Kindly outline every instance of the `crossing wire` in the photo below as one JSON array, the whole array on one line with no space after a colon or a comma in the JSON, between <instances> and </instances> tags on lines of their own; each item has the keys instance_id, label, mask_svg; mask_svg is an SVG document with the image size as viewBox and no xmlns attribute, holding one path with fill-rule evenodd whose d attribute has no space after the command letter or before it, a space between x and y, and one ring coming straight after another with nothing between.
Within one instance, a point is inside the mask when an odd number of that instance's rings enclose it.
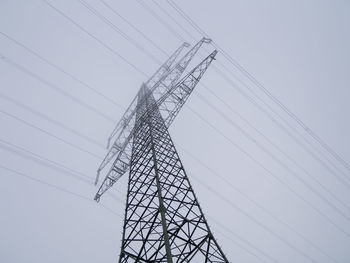
<instances>
[{"instance_id":1,"label":"crossing wire","mask_svg":"<svg viewBox=\"0 0 350 263\"><path fill-rule=\"evenodd\" d=\"M276 97L267 89L259 82L244 68L236 61L225 51L223 50L215 42L215 46L219 48L221 52L223 52L224 56L242 72L259 88L276 104L290 117L307 133L327 152L350 172L350 166L348 162L331 148L326 142L322 139L308 126L294 113L288 108Z\"/></svg>"},{"instance_id":2,"label":"crossing wire","mask_svg":"<svg viewBox=\"0 0 350 263\"><path fill-rule=\"evenodd\" d=\"M230 234L234 236L244 243L251 247L252 247L271 261L276 263L279 262L279 261L256 246L249 241L244 238L240 235L234 232L226 226L214 218L214 217L206 215L206 217L210 219L211 222L213 222L220 227Z\"/></svg>"},{"instance_id":3,"label":"crossing wire","mask_svg":"<svg viewBox=\"0 0 350 263\"><path fill-rule=\"evenodd\" d=\"M237 77L221 62L217 61L220 65L232 75L238 81L252 92L252 94L266 106L275 114L292 130L301 137L310 147L324 158L325 158L328 163L340 173L345 176L345 180L338 175L335 171L331 168L303 143L301 143L299 139L293 135L285 128L273 117L265 110L258 104L247 94L236 85L229 81L230 86L235 88L235 89L268 117L280 128L300 146L307 152L319 163L331 174L337 178L340 182L349 188L349 183L344 181L350 179L336 166L335 166L333 162L322 152L318 149L300 133L297 129L292 126L277 112L268 104L261 98L245 83ZM222 71L214 65L213 66L214 70L219 74L227 81L228 77L224 75ZM193 39L195 38L186 30L185 32ZM164 11L158 3L157 5ZM172 20L175 19L171 16Z\"/></svg>"},{"instance_id":4,"label":"crossing wire","mask_svg":"<svg viewBox=\"0 0 350 263\"><path fill-rule=\"evenodd\" d=\"M3 97L16 104L16 105L23 106L25 107L22 107L33 113L36 113L39 117L43 117L48 120L52 122L53 123L57 124L58 123L57 121L47 117L48 116L43 115L40 113L34 111L28 107L23 105L24 104L20 104L13 99L6 96L7 95L2 96L0 92L0 97ZM60 124L60 126L65 128L70 131L73 130L67 126L63 124ZM77 135L83 138L85 138L86 137L78 133L74 133ZM252 200L245 194L244 195L247 199L248 197L251 202ZM236 190L237 190L237 188L233 188ZM232 184L230 184L231 186L232 188ZM255 200L254 203L256 204ZM314 244L311 245L315 246ZM204 84L201 85L204 86ZM24 150L22 149L21 149L22 151ZM240 192L241 194L243 193L241 192ZM41 158L43 158L42 156ZM284 225L286 225L285 223ZM260 207L261 209L261 206Z\"/></svg>"},{"instance_id":5,"label":"crossing wire","mask_svg":"<svg viewBox=\"0 0 350 263\"><path fill-rule=\"evenodd\" d=\"M260 227L265 231L273 236L281 242L299 254L306 258L310 261L316 263L317 261L313 258L311 257L303 251L293 244L285 239L285 238L268 227L255 218L250 215L245 211L236 205L230 200L226 198L221 194L217 191L211 187L205 184L195 177L191 177L193 178L201 185L205 187L208 190L213 193L232 207L236 210L237 210Z\"/></svg>"},{"instance_id":6,"label":"crossing wire","mask_svg":"<svg viewBox=\"0 0 350 263\"><path fill-rule=\"evenodd\" d=\"M96 108L78 98L77 98L56 85L48 81L42 77L25 67L19 64L13 60L1 54L0 55L0 59L4 62L22 72L28 75L32 78L42 83L46 86L60 94L65 97L80 105L82 107L98 115L104 119L112 123L115 123L115 120L113 118L106 115Z\"/></svg>"},{"instance_id":7,"label":"crossing wire","mask_svg":"<svg viewBox=\"0 0 350 263\"><path fill-rule=\"evenodd\" d=\"M32 181L49 187L57 190L84 200L91 202L93 202L93 200L87 197L82 195L66 189L60 186L55 185L36 178L28 175L24 173L20 172L16 170L0 164L0 168L7 171L11 172L11 173L28 179ZM102 207L111 213L115 215L120 216L120 214L119 214L113 210L102 204L101 203L101 207ZM3 172L2 175L4 174Z\"/></svg>"},{"instance_id":8,"label":"crossing wire","mask_svg":"<svg viewBox=\"0 0 350 263\"><path fill-rule=\"evenodd\" d=\"M281 219L256 201L244 192L241 190L230 181L220 174L215 170L207 165L207 164L191 153L186 149L178 144L175 146L180 149L205 169L215 176L215 178L218 178L227 184L229 187L249 201L255 206L277 222L279 223L288 229L293 233L317 250L329 259L334 262L338 261L332 257L313 242L293 227Z\"/></svg>"},{"instance_id":9,"label":"crossing wire","mask_svg":"<svg viewBox=\"0 0 350 263\"><path fill-rule=\"evenodd\" d=\"M136 0L137 2L138 3L151 14L153 14L151 15L162 24L170 31L171 31L173 35L181 41L184 42L186 42L186 40L179 34L167 23L156 13L144 2L141 0Z\"/></svg>"},{"instance_id":10,"label":"crossing wire","mask_svg":"<svg viewBox=\"0 0 350 263\"><path fill-rule=\"evenodd\" d=\"M280 152L290 160L297 166L300 168L320 186L324 190L336 200L349 210L348 205L338 198L326 187L318 180L302 167L279 147L270 140L251 124L241 115L237 111L233 112L241 118L241 119L262 136L273 146ZM193 39L195 39L192 34L187 31L172 15L163 8L160 4L153 0L153 3L158 6L159 9L164 13L185 32ZM205 87L208 91L222 103L228 107L232 112L232 107L226 103L223 99L210 90L209 88ZM348 187L350 186L345 180L340 179L341 182ZM228 118L225 113L221 112L221 115L226 119ZM302 144L298 144L304 148L307 147ZM244 84L248 89L249 87L243 82L240 83ZM213 65L214 69L215 67L218 72L220 70ZM222 63L218 62L220 65L224 66ZM325 201L329 204L329 200ZM205 84L199 83L203 86ZM297 138L292 137L293 140ZM289 128L293 129L290 125ZM196 91L195 94L199 94ZM342 211L340 213L344 215ZM322 162L319 158L318 160ZM273 109L269 107L271 110ZM296 132L298 131L294 129ZM304 150L308 150L307 148ZM331 171L333 174L335 173ZM323 197L320 198L324 199ZM334 209L338 210L337 208Z\"/></svg>"},{"instance_id":11,"label":"crossing wire","mask_svg":"<svg viewBox=\"0 0 350 263\"><path fill-rule=\"evenodd\" d=\"M91 181L82 180L81 177L77 177L76 174L79 174L86 178L92 179L88 176L61 164L60 164L45 157L41 156L23 148L8 142L0 139L1 145L0 143L0 148L7 151L20 156L31 161L59 172L62 174L75 177L81 181L90 185ZM241 241L259 252L269 258L273 259L272 257L243 238L231 230L228 231L237 237ZM266 261L254 253L242 246L231 238L227 238L229 239L248 253L254 256L263 261ZM122 200L109 192L107 193L115 200L123 204ZM27 153L28 154L24 154L19 151ZM277 263L277 260L272 260ZM86 198L90 200L92 199Z\"/></svg>"},{"instance_id":12,"label":"crossing wire","mask_svg":"<svg viewBox=\"0 0 350 263\"><path fill-rule=\"evenodd\" d=\"M270 153L267 149L260 144L254 139L239 127L238 128L236 124L234 124L236 128L237 128L247 137L255 144L267 154L293 175L304 185L312 192L330 206L347 220L350 220L350 219L346 213L345 213L334 205L325 197L318 192L309 184L301 177L278 158ZM347 205L327 189L326 190L327 192L331 194L333 198L334 198L344 206L349 209ZM227 117L224 113L220 112L221 115L227 120L228 120L231 125L233 124L231 119ZM218 109L212 105L210 106L218 113ZM344 180L340 180L347 186L349 186ZM147 6L147 10L151 10L150 9L145 3L143 6ZM312 177L315 181L316 179L319 185L320 183L318 180L313 177ZM166 11L159 6L160 5L156 3L165 13ZM321 183L321 187L322 186L324 190L325 188ZM208 100L204 101L208 104ZM203 96L201 99L204 100Z\"/></svg>"},{"instance_id":13,"label":"crossing wire","mask_svg":"<svg viewBox=\"0 0 350 263\"><path fill-rule=\"evenodd\" d=\"M239 70L253 83L276 104L290 117L306 132L320 145L332 156L350 172L350 164L341 156L337 153L323 140L308 126L294 113L275 96L263 85L250 73L236 60L227 52L223 49L214 41L214 46L218 48L223 54L226 59L235 67ZM172 0L167 0L168 3L200 34L204 36L208 36L208 34L196 23Z\"/></svg>"},{"instance_id":14,"label":"crossing wire","mask_svg":"<svg viewBox=\"0 0 350 263\"><path fill-rule=\"evenodd\" d=\"M39 161L34 158L29 157L31 156L21 154L17 151L12 150L7 147L2 147L0 144L0 147L4 149L5 150L9 151L21 156L22 157L38 163L47 167L57 170L57 166L63 168L63 172L62 169L58 169L59 172L64 173L66 169L67 170L74 171L74 173L80 173L67 167L52 161L46 158L33 153L32 152L19 147L15 145L2 140L0 140L2 142L7 145L17 148L30 154L39 159ZM264 255L269 257L271 260L271 256L268 255L264 252L260 250L258 251L264 254ZM240 239L249 244L249 242L238 236ZM209 186L203 183L200 183L206 187L210 187ZM83 182L87 182L88 181L82 180ZM77 178L81 180L80 176ZM46 162L42 162L43 159ZM54 163L54 166L50 165ZM49 165L46 164L48 161ZM74 174L72 176L76 177ZM92 177L84 176L90 178ZM117 199L117 201L121 201ZM195 178L198 180L200 179ZM273 261L277 262L276 260ZM217 191L216 194L218 194ZM231 229L230 232L232 232ZM256 246L255 249L257 249Z\"/></svg>"},{"instance_id":15,"label":"crossing wire","mask_svg":"<svg viewBox=\"0 0 350 263\"><path fill-rule=\"evenodd\" d=\"M78 28L89 36L96 41L102 46L118 57L132 68L138 72L141 76L146 77L148 76L145 72L140 69L128 60L118 52L114 49L107 45L107 44L91 33L70 17L50 3L50 2L46 0L42 0L44 3L68 21L73 24Z\"/></svg>"},{"instance_id":16,"label":"crossing wire","mask_svg":"<svg viewBox=\"0 0 350 263\"><path fill-rule=\"evenodd\" d=\"M236 76L230 72L230 71L224 64L219 61L220 66L224 68L232 76L240 83L252 93L256 99L260 101L263 104L274 114L290 129L295 133L301 137L314 152L316 152L326 160L336 171L332 170L332 175L337 172L345 176L348 180L349 179L343 171L333 163L333 161L323 152L315 146L297 129L293 126L279 113L270 105L254 92L249 86ZM250 96L246 94L242 94L242 90L236 85L232 83L231 79L227 82L231 83L231 87L235 88L239 93L245 97ZM214 66L213 69L227 81L228 78L223 71L218 68ZM269 113L268 115L266 110L262 110L263 113L273 121L273 119L277 121L276 119L272 117ZM323 166L327 165L329 167L324 161L318 158L314 158ZM306 145L305 147L303 147L306 151L310 151L309 150ZM253 103L253 105L257 106L257 103ZM261 110L261 106L257 107ZM254 100L253 98L250 99Z\"/></svg>"},{"instance_id":17,"label":"crossing wire","mask_svg":"<svg viewBox=\"0 0 350 263\"><path fill-rule=\"evenodd\" d=\"M0 92L0 97L4 100L8 101L21 108L53 124L87 141L101 148L105 149L104 145L91 137L81 133L81 132L75 130L63 123L53 119L47 115L24 104Z\"/></svg>"},{"instance_id":18,"label":"crossing wire","mask_svg":"<svg viewBox=\"0 0 350 263\"><path fill-rule=\"evenodd\" d=\"M105 1L103 0L99 0L101 3L113 13L120 18L125 22L137 32L145 39L149 42L157 49L162 53L168 57L170 55L156 43L150 38L135 26L131 23L123 16L118 12L117 12L115 8L114 8Z\"/></svg>"},{"instance_id":19,"label":"crossing wire","mask_svg":"<svg viewBox=\"0 0 350 263\"><path fill-rule=\"evenodd\" d=\"M126 34L117 26L113 23L107 18L86 2L83 0L77 0L93 14L101 20L110 27L111 27L113 31L114 31L120 35L129 42L144 53L155 62L161 65L161 61L152 54L142 46L139 44L133 39Z\"/></svg>"},{"instance_id":20,"label":"crossing wire","mask_svg":"<svg viewBox=\"0 0 350 263\"><path fill-rule=\"evenodd\" d=\"M216 233L218 233L225 238L233 243L237 246L239 247L247 253L251 255L259 260L259 262L268 262L266 259L259 256L255 253L250 251L240 243L235 240L230 236L234 234L230 233L231 235L227 235L225 231L225 233L216 229L215 232ZM273 261L277 263L279 261ZM220 245L223 247L225 246ZM225 256L227 257L226 253Z\"/></svg>"},{"instance_id":21,"label":"crossing wire","mask_svg":"<svg viewBox=\"0 0 350 263\"><path fill-rule=\"evenodd\" d=\"M18 122L22 123L47 135L72 147L93 157L99 160L102 160L103 158L90 151L83 148L60 137L50 132L31 123L23 119L5 111L1 110L0 109L0 113L17 121Z\"/></svg>"},{"instance_id":22,"label":"crossing wire","mask_svg":"<svg viewBox=\"0 0 350 263\"><path fill-rule=\"evenodd\" d=\"M47 64L59 71L81 85L90 90L110 103L119 108L124 109L120 104L113 99L112 99L108 96L104 94L100 91L81 80L72 74L68 72L61 67L48 60L48 59L44 57L37 52L22 43L18 40L12 37L5 33L0 31L1 35L22 48L36 57Z\"/></svg>"},{"instance_id":23,"label":"crossing wire","mask_svg":"<svg viewBox=\"0 0 350 263\"><path fill-rule=\"evenodd\" d=\"M58 172L66 176L72 177L90 186L94 186L93 185L94 178L86 174L71 168L61 163L59 163L48 158L33 152L29 150L14 144L8 141L0 139L0 148L6 151L21 157L25 159ZM110 192L105 193L110 196L115 200L120 201L120 199Z\"/></svg>"},{"instance_id":24,"label":"crossing wire","mask_svg":"<svg viewBox=\"0 0 350 263\"><path fill-rule=\"evenodd\" d=\"M255 158L249 153L236 143L211 123L202 116L196 111L189 106L187 104L187 108L196 116L203 121L212 129L222 136L231 144L255 163L260 167L267 173L277 180L280 183L285 186L288 190L314 210L314 211L335 227L335 228L346 236L350 238L350 234L345 231L342 227L337 224L326 214L316 207L309 201L302 196L277 176L270 170L264 165Z\"/></svg>"},{"instance_id":25,"label":"crossing wire","mask_svg":"<svg viewBox=\"0 0 350 263\"><path fill-rule=\"evenodd\" d=\"M66 166L41 155L37 154L32 151L28 150L24 148L2 139L0 139L0 148L8 152L10 152L28 160L29 160L38 164L54 170L63 174L67 176L74 177L74 178L90 185L92 185L93 181L93 177L87 176L87 175Z\"/></svg>"},{"instance_id":26,"label":"crossing wire","mask_svg":"<svg viewBox=\"0 0 350 263\"><path fill-rule=\"evenodd\" d=\"M223 72L219 71L217 71L230 86L234 88L243 96L256 107L262 112L277 126L283 131L291 138L301 147L309 154L320 164L331 174L343 184L349 186L349 183L345 180L347 180L347 177L342 178L344 177L341 176L335 171L326 163L311 149L309 149L307 145L306 145L280 122L273 116L264 108L259 104L250 96L244 91L239 87L229 78ZM287 127L291 127L293 126L289 126ZM294 130L294 128L291 129Z\"/></svg>"},{"instance_id":27,"label":"crossing wire","mask_svg":"<svg viewBox=\"0 0 350 263\"><path fill-rule=\"evenodd\" d=\"M255 139L247 132L243 128L238 125L230 118L221 111L215 106L202 96L201 94L197 93L197 96L207 105L211 108L219 115L223 118L232 126L242 134L255 145L266 154L292 175L314 194L317 196L346 219L346 220L350 221L350 219L348 215L338 208L330 201L316 190L316 189L300 176L292 169L273 154L265 147L261 144ZM346 203L345 205L346 209L347 207Z\"/></svg>"},{"instance_id":28,"label":"crossing wire","mask_svg":"<svg viewBox=\"0 0 350 263\"><path fill-rule=\"evenodd\" d=\"M241 120L249 127L252 129L263 138L271 145L280 153L284 156L307 175L326 192L342 205L349 210L350 210L350 208L347 203L341 200L319 180L314 176L304 167L280 147L265 135L249 121L229 104L226 102L214 92L212 90L202 83L201 83L204 88L213 96L222 103L234 114ZM195 93L199 93L197 92L195 91ZM226 116L228 115L223 115Z\"/></svg>"},{"instance_id":29,"label":"crossing wire","mask_svg":"<svg viewBox=\"0 0 350 263\"><path fill-rule=\"evenodd\" d=\"M307 144L315 151L321 155L326 161L330 163L330 165L340 173L346 176L343 171L338 168L325 154L318 149L305 138L296 128L292 126L276 111L260 97L245 83L236 76L221 62L217 60L217 63L231 74L238 81L243 85L259 100L275 114L292 130L304 139ZM230 87L233 87L242 95L247 99L267 116L280 128L287 133L289 137L290 137L294 140L299 140L295 136L291 136L291 133L284 128L282 128L278 121L269 114L266 110L262 110L261 106L254 101L250 96L241 90L238 86L231 83ZM306 146L297 142L301 147L305 150L318 162L327 169L330 173L334 175L339 179L339 177L328 165L324 163L324 161L317 157L315 153L311 152ZM169 15L171 19L193 39L195 39L193 35L186 30L177 22L173 16L172 16L166 11L160 5L154 1L157 6L165 13ZM213 67L219 75L221 75L224 79L228 79L221 70L214 65ZM200 35L208 36L207 34L203 33ZM340 178L341 182L344 181ZM191 25L191 21L188 21ZM350 179L347 176L346 179ZM175 10L178 12L180 10ZM215 47L219 49L216 45ZM174 6L171 7L175 8Z\"/></svg>"},{"instance_id":30,"label":"crossing wire","mask_svg":"<svg viewBox=\"0 0 350 263\"><path fill-rule=\"evenodd\" d=\"M188 35L194 40L196 40L187 29L180 24L172 15L173 14L171 14L156 1L154 0L151 1L168 17L180 28Z\"/></svg>"}]
</instances>

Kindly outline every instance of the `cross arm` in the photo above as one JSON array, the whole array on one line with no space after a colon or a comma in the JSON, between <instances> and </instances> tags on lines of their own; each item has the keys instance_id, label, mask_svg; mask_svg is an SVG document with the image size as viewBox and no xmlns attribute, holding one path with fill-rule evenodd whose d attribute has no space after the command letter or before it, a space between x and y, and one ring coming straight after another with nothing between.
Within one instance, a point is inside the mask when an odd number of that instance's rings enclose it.
<instances>
[{"instance_id":1,"label":"cross arm","mask_svg":"<svg viewBox=\"0 0 350 263\"><path fill-rule=\"evenodd\" d=\"M154 105L152 105L148 111L152 111L156 109L159 109L164 119L166 126L169 127L190 95L211 63L215 58L217 51L215 50L180 80L177 84L172 86L158 99ZM102 183L95 196L95 200L99 201L100 198L128 169L131 156L132 146L132 139L133 131L138 128L134 125L133 129L129 133L124 143L118 150L118 155ZM152 94L150 90L148 94Z\"/></svg>"}]
</instances>

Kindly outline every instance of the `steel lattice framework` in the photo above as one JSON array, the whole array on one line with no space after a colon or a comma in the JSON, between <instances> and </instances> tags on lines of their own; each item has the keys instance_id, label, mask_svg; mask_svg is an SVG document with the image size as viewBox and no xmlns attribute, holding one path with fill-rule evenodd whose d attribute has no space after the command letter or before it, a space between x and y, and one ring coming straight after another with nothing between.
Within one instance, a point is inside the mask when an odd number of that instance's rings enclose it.
<instances>
[{"instance_id":1,"label":"steel lattice framework","mask_svg":"<svg viewBox=\"0 0 350 263\"><path fill-rule=\"evenodd\" d=\"M116 158L109 170L94 199L99 201L100 197L129 169L129 179L121 250L119 262L216 262L228 262L210 230L169 133L168 128L218 52L215 50L180 80L181 75L202 44L211 41L203 38L182 58L176 64L175 61L181 51L188 44L183 44L147 82L143 84L138 93L109 139L116 139L99 169L98 173L109 163L112 158Z\"/></svg>"}]
</instances>

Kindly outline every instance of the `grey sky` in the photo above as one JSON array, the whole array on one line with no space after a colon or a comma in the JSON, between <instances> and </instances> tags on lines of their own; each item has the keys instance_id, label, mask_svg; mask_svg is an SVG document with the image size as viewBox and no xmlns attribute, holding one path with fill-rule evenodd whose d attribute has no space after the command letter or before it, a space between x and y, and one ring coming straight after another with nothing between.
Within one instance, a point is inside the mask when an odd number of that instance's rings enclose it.
<instances>
[{"instance_id":1,"label":"grey sky","mask_svg":"<svg viewBox=\"0 0 350 263\"><path fill-rule=\"evenodd\" d=\"M122 106L118 107L39 59L0 34L0 119L1 123L0 146L0 210L0 262L116 262L119 253L126 188L125 176L112 188L111 195L105 195L98 205L92 199L97 189L93 186L94 175L100 161L106 151L103 147L109 134L145 78L117 56L56 12L43 1L0 0L0 31L17 40ZM322 164L327 163L328 170L243 96L210 66L202 81L207 87L230 106L231 110L199 84L195 91L203 96L288 167L283 167L209 106L196 94L192 95L186 104L218 129L214 130L185 107L169 129L210 225L222 248L231 262L350 262L350 211L349 172L325 152L305 132L219 54L213 66L221 68L220 62L227 67L265 102L287 120L289 124L308 140L298 137L303 145L311 142L313 147L333 161L331 165L321 156ZM235 58L267 88L346 160L350 162L349 118L350 50L350 5L347 1L190 1L178 0L177 4L186 12L220 45ZM148 75L153 74L159 64L127 41L91 13L78 0L51 1L51 3ZM146 11L136 0L126 1L104 0L169 54L181 44L180 40ZM97 0L86 0L161 62L167 57ZM202 37L173 10L166 1L156 1L195 37L195 41L183 31L151 1L144 1L192 45ZM68 171L62 172L24 157L24 152L7 144L10 143L68 167L90 177L87 181L80 173L80 181ZM34 114L5 98L11 98L45 115L98 142L94 143ZM231 111L236 110L298 164L292 162ZM45 84L13 66L10 61L17 63L49 82ZM78 104L67 96L72 96L97 109L97 113ZM271 172L269 173L233 145L237 144ZM251 95L247 87L229 75L239 88ZM188 151L217 174L202 166L189 155ZM61 138L61 140L27 125L23 121ZM22 176L18 172L52 185L45 185ZM63 140L90 152L90 154L68 145ZM313 187L313 193L296 176ZM57 87L70 95L57 92ZM203 53L214 49L209 45ZM239 191L253 200L255 204L242 195ZM3 168L15 169L17 174Z\"/></svg>"}]
</instances>

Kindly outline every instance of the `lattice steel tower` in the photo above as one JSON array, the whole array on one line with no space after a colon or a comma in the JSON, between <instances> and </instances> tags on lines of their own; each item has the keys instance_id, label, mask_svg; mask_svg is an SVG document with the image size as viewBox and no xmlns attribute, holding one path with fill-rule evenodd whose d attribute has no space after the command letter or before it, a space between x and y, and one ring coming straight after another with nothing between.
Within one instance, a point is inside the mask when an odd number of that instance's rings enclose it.
<instances>
[{"instance_id":1,"label":"lattice steel tower","mask_svg":"<svg viewBox=\"0 0 350 263\"><path fill-rule=\"evenodd\" d=\"M97 183L100 171L108 165L111 165L95 197L96 201L129 169L128 189L121 250L119 262L193 262L197 263L212 262L228 262L210 230L169 133L168 128L218 52L215 50L180 80L181 76L192 59L204 43L210 43L209 39L204 38L177 61L182 50L189 45L185 43L178 49L170 57L147 82L142 85L138 93L109 138L109 146L112 139L115 140L109 151L98 170ZM114 157L114 162L109 164Z\"/></svg>"}]
</instances>

